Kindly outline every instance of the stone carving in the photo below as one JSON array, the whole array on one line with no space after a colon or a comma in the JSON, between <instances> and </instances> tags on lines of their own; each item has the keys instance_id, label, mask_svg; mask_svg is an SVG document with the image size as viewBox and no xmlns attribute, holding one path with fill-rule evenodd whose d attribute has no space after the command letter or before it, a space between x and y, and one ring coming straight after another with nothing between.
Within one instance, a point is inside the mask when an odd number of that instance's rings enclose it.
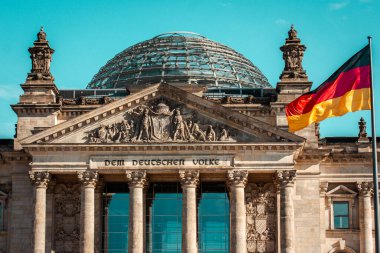
<instances>
[{"instance_id":1,"label":"stone carving","mask_svg":"<svg viewBox=\"0 0 380 253\"><path fill-rule=\"evenodd\" d=\"M49 181L50 183L51 176L49 172L45 171L29 171L29 175L32 182L36 187L40 187L47 188Z\"/></svg>"},{"instance_id":2,"label":"stone carving","mask_svg":"<svg viewBox=\"0 0 380 253\"><path fill-rule=\"evenodd\" d=\"M360 196L371 196L373 193L373 182L368 181L364 181L362 182L357 182L357 187L360 194Z\"/></svg>"},{"instance_id":3,"label":"stone carving","mask_svg":"<svg viewBox=\"0 0 380 253\"><path fill-rule=\"evenodd\" d=\"M79 253L80 243L80 202L80 184L59 184L55 187L54 194L54 208L55 212L54 219L54 244L55 252L64 253Z\"/></svg>"},{"instance_id":4,"label":"stone carving","mask_svg":"<svg viewBox=\"0 0 380 253\"><path fill-rule=\"evenodd\" d=\"M199 171L197 170L180 170L179 172L179 176L182 187L197 187L197 186L199 182Z\"/></svg>"},{"instance_id":5,"label":"stone carving","mask_svg":"<svg viewBox=\"0 0 380 253\"><path fill-rule=\"evenodd\" d=\"M245 189L245 195L247 218L247 253L275 253L276 229L276 194L274 185L270 183L264 184L259 184L249 183Z\"/></svg>"},{"instance_id":6,"label":"stone carving","mask_svg":"<svg viewBox=\"0 0 380 253\"><path fill-rule=\"evenodd\" d=\"M293 186L296 176L296 171L294 170L286 170L282 171L277 171L275 177L275 181L279 186L280 187Z\"/></svg>"},{"instance_id":7,"label":"stone carving","mask_svg":"<svg viewBox=\"0 0 380 253\"><path fill-rule=\"evenodd\" d=\"M328 182L320 182L320 197L325 197L328 189Z\"/></svg>"},{"instance_id":8,"label":"stone carving","mask_svg":"<svg viewBox=\"0 0 380 253\"><path fill-rule=\"evenodd\" d=\"M245 187L248 177L248 171L246 170L229 170L228 173L227 178L227 182L230 187Z\"/></svg>"},{"instance_id":9,"label":"stone carving","mask_svg":"<svg viewBox=\"0 0 380 253\"><path fill-rule=\"evenodd\" d=\"M83 171L77 172L78 177L79 181L81 181L83 185L83 186L88 187L95 187L98 179L98 175L97 171L87 170L85 171Z\"/></svg>"},{"instance_id":10,"label":"stone carving","mask_svg":"<svg viewBox=\"0 0 380 253\"><path fill-rule=\"evenodd\" d=\"M147 185L146 171L144 170L141 170L137 171L126 171L126 176L128 183L130 187L143 187L146 185Z\"/></svg>"},{"instance_id":11,"label":"stone carving","mask_svg":"<svg viewBox=\"0 0 380 253\"><path fill-rule=\"evenodd\" d=\"M46 39L46 34L42 27L37 35L37 39L34 43L34 46L28 49L30 53L30 57L32 61L32 68L31 73L28 74L27 80L48 80L53 81L54 79L50 72L50 65L54 51L49 45L48 41Z\"/></svg>"},{"instance_id":12,"label":"stone carving","mask_svg":"<svg viewBox=\"0 0 380 253\"><path fill-rule=\"evenodd\" d=\"M169 106L163 102L160 102L156 105L150 106L142 105L127 111L124 120L111 124L106 125L104 124L97 128L88 132L86 137L89 143L124 143L147 142L214 142L218 141L223 142L232 142L237 141L231 136L234 131L223 126L217 125L213 122L201 122L195 111L187 109L181 108L181 106L173 106L171 111Z\"/></svg>"},{"instance_id":13,"label":"stone carving","mask_svg":"<svg viewBox=\"0 0 380 253\"><path fill-rule=\"evenodd\" d=\"M367 138L366 126L366 122L363 117L361 117L359 123L358 122L359 128L359 132L358 137L361 138Z\"/></svg>"},{"instance_id":14,"label":"stone carving","mask_svg":"<svg viewBox=\"0 0 380 253\"><path fill-rule=\"evenodd\" d=\"M283 71L280 77L281 80L285 79L302 78L308 79L307 78L306 72L303 70L302 63L304 52L307 48L301 44L300 40L297 36L297 32L292 25L288 33L288 37L284 46L279 49L283 52L283 58L285 62L285 66Z\"/></svg>"}]
</instances>

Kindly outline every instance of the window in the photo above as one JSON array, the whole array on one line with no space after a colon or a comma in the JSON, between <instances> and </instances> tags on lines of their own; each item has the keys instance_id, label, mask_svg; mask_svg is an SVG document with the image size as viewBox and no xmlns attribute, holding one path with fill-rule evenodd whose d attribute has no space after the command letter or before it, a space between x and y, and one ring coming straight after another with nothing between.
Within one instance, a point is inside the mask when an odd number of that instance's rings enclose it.
<instances>
[{"instance_id":1,"label":"window","mask_svg":"<svg viewBox=\"0 0 380 253\"><path fill-rule=\"evenodd\" d=\"M329 220L328 229L334 230L335 229L352 229L358 227L357 221L354 222L354 218L356 214L356 210L355 208L357 200L357 193L350 189L344 185L340 185L332 184L330 187L334 189L332 189L326 193L327 201L327 208Z\"/></svg>"},{"instance_id":2,"label":"window","mask_svg":"<svg viewBox=\"0 0 380 253\"><path fill-rule=\"evenodd\" d=\"M104 242L103 252L114 253L123 253L128 252L128 233L129 211L129 200L128 185L114 184L107 184L105 188L105 193L103 193L104 209L104 232L103 236Z\"/></svg>"},{"instance_id":3,"label":"window","mask_svg":"<svg viewBox=\"0 0 380 253\"><path fill-rule=\"evenodd\" d=\"M199 253L206 253L210 252L221 253L229 253L230 216L229 213L229 201L225 183L201 183L200 190L200 195L198 209L198 231Z\"/></svg>"},{"instance_id":4,"label":"window","mask_svg":"<svg viewBox=\"0 0 380 253\"><path fill-rule=\"evenodd\" d=\"M181 253L182 251L182 190L179 183L152 183L149 188L146 200L146 242L147 240L146 252L153 253Z\"/></svg>"},{"instance_id":5,"label":"window","mask_svg":"<svg viewBox=\"0 0 380 253\"><path fill-rule=\"evenodd\" d=\"M349 202L345 201L335 201L337 202L333 202L334 223L334 228L337 229L348 229L349 227Z\"/></svg>"}]
</instances>

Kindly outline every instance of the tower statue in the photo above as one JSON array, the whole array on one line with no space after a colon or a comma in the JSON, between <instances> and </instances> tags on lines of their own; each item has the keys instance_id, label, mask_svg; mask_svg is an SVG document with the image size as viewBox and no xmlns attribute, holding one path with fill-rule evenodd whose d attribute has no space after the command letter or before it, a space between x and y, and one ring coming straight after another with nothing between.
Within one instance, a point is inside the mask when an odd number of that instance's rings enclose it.
<instances>
[{"instance_id":1,"label":"tower statue","mask_svg":"<svg viewBox=\"0 0 380 253\"><path fill-rule=\"evenodd\" d=\"M50 65L54 51L49 45L48 41L46 39L46 34L43 29L43 27L41 27L37 35L37 40L34 41L34 46L28 49L32 63L32 68L30 73L28 73L27 81L39 80L54 81L54 77L52 75L50 71Z\"/></svg>"},{"instance_id":2,"label":"tower statue","mask_svg":"<svg viewBox=\"0 0 380 253\"><path fill-rule=\"evenodd\" d=\"M302 66L302 62L305 49L306 51L306 46L302 45L300 40L297 36L297 32L294 27L294 25L290 25L292 26L288 32L288 37L285 43L280 49L283 53L283 58L285 62L285 66L283 71L279 78L282 80L290 80L295 79L299 80L300 79L307 80L306 72Z\"/></svg>"}]
</instances>

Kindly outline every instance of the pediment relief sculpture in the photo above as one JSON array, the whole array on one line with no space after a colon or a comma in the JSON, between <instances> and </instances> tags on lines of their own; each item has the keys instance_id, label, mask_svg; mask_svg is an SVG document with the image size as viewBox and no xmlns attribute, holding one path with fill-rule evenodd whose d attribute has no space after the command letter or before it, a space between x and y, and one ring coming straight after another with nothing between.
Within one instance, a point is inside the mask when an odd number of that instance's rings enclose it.
<instances>
[{"instance_id":1,"label":"pediment relief sculpture","mask_svg":"<svg viewBox=\"0 0 380 253\"><path fill-rule=\"evenodd\" d=\"M126 111L123 120L107 124L102 124L98 127L87 132L86 138L88 143L110 143L167 142L236 142L236 131L211 119L202 116L194 110L190 109L183 105L176 104L176 103L162 99L146 105L141 105Z\"/></svg>"}]
</instances>

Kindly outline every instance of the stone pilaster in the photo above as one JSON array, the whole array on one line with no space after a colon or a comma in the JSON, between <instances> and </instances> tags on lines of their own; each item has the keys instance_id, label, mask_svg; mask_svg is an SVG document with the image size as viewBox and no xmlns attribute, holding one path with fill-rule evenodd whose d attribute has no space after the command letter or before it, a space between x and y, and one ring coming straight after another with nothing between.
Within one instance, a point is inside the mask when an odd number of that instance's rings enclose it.
<instances>
[{"instance_id":1,"label":"stone pilaster","mask_svg":"<svg viewBox=\"0 0 380 253\"><path fill-rule=\"evenodd\" d=\"M197 232L197 214L196 189L199 182L199 171L189 170L179 170L179 176L182 187L183 195L182 218L182 252L187 253L198 253Z\"/></svg>"},{"instance_id":2,"label":"stone pilaster","mask_svg":"<svg viewBox=\"0 0 380 253\"><path fill-rule=\"evenodd\" d=\"M275 180L280 188L280 209L281 207L280 215L280 219L281 243L280 247L281 249L281 253L295 253L295 221L294 214L293 191L296 174L296 170L286 170L284 171L277 171Z\"/></svg>"},{"instance_id":3,"label":"stone pilaster","mask_svg":"<svg viewBox=\"0 0 380 253\"><path fill-rule=\"evenodd\" d=\"M357 187L359 192L359 196L360 206L363 210L359 210L360 216L360 252L365 253L373 253L373 247L372 224L372 214L371 199L373 192L373 182L358 182Z\"/></svg>"},{"instance_id":4,"label":"stone pilaster","mask_svg":"<svg viewBox=\"0 0 380 253\"><path fill-rule=\"evenodd\" d=\"M325 215L326 205L326 195L328 187L328 182L320 182L320 231L321 249L321 253L327 252L326 251L326 219Z\"/></svg>"},{"instance_id":5,"label":"stone pilaster","mask_svg":"<svg viewBox=\"0 0 380 253\"><path fill-rule=\"evenodd\" d=\"M46 192L48 184L50 180L50 172L36 172L30 171L29 174L32 182L34 186L35 194L35 200L34 223L33 253L45 253L46 224Z\"/></svg>"},{"instance_id":6,"label":"stone pilaster","mask_svg":"<svg viewBox=\"0 0 380 253\"><path fill-rule=\"evenodd\" d=\"M246 233L246 217L245 196L244 189L247 182L248 175L248 171L244 170L228 170L227 181L229 187L230 193L230 206L231 228L230 253L242 253L247 252Z\"/></svg>"},{"instance_id":7,"label":"stone pilaster","mask_svg":"<svg viewBox=\"0 0 380 253\"><path fill-rule=\"evenodd\" d=\"M95 237L95 189L98 178L98 172L90 170L85 170L87 171L78 172L78 178L82 184L82 195L81 199L82 201L81 206L83 225L81 228L81 253L94 253Z\"/></svg>"},{"instance_id":8,"label":"stone pilaster","mask_svg":"<svg viewBox=\"0 0 380 253\"><path fill-rule=\"evenodd\" d=\"M143 198L144 194L143 190L145 185L147 184L146 171L126 171L126 177L129 185L130 193L130 200L129 213L130 217L129 221L128 242L128 252L133 253L143 253L144 249L144 214L144 200Z\"/></svg>"}]
</instances>

